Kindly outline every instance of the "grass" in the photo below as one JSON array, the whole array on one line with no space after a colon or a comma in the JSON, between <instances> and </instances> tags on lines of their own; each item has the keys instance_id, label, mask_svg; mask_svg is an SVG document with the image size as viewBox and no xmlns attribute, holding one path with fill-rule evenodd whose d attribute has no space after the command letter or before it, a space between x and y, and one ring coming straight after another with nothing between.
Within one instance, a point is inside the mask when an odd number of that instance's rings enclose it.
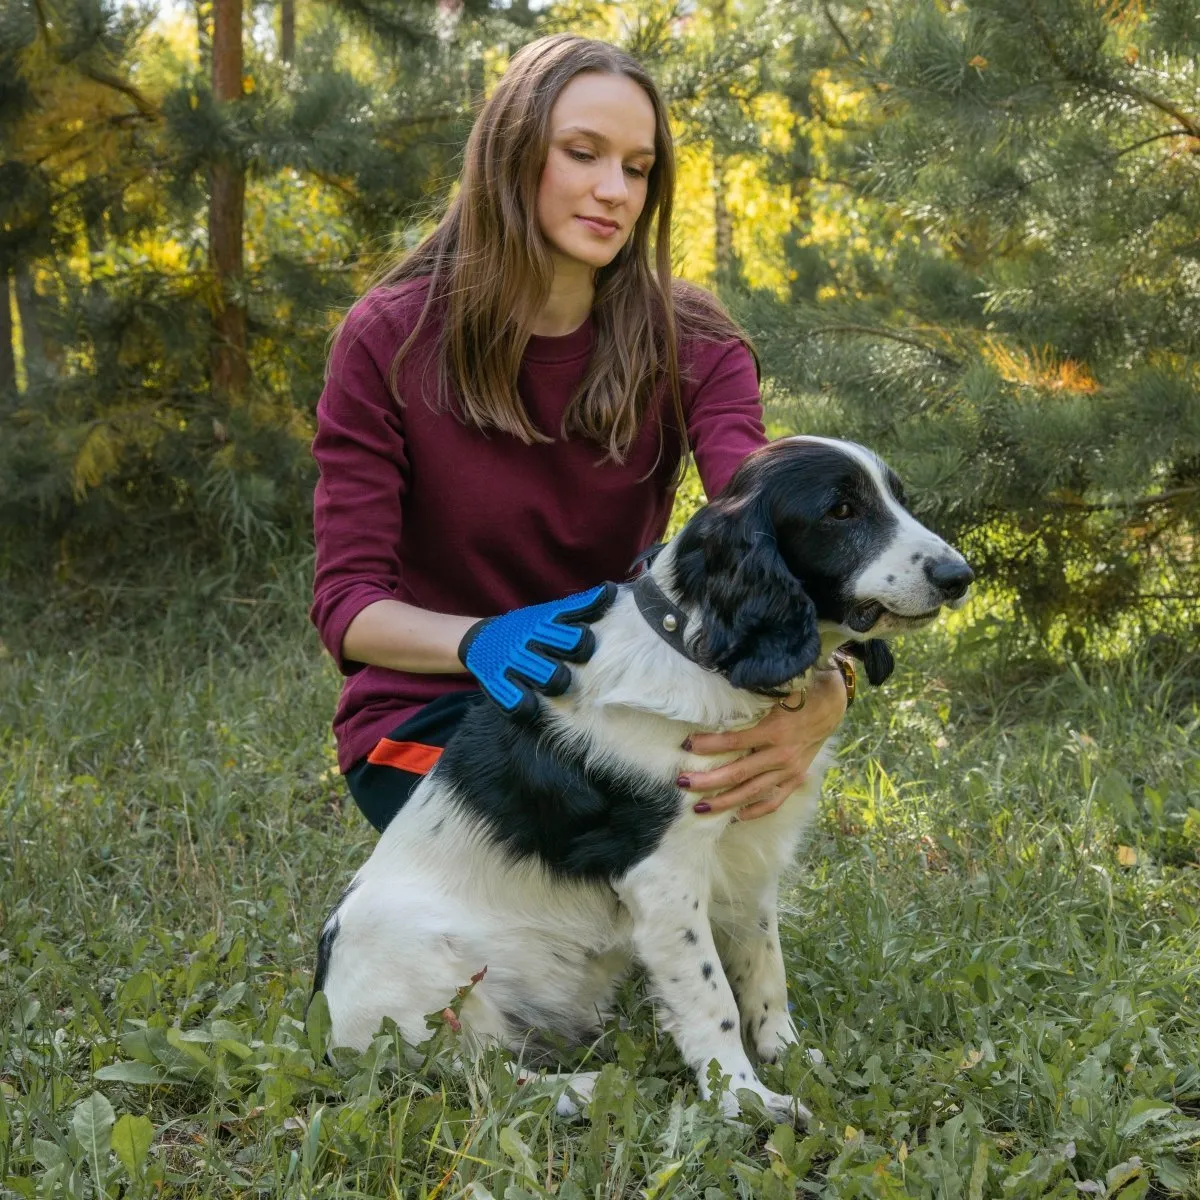
<instances>
[{"instance_id":1,"label":"grass","mask_svg":"<svg viewBox=\"0 0 1200 1200\"><path fill-rule=\"evenodd\" d=\"M337 778L327 729L338 681L303 622L303 570L246 604L209 587L203 605L177 603L139 627L120 615L122 599L94 609L82 633L55 610L5 632L0 672L0 1187L19 1197L279 1195L413 1197L883 1197L1200 1196L1200 667L1155 646L1091 667L1019 657L1001 629L971 620L902 644L898 676L851 711L814 839L785 898L784 943L803 1047L767 1076L798 1093L816 1117L808 1130L725 1124L702 1102L636 986L625 989L622 1020L604 1039L604 1076L587 1123L558 1119L546 1089L514 1086L498 1055L463 1074L452 1070L453 1030L435 1021L420 1072L408 1068L394 1034L384 1031L367 1054L326 1057L320 1007L304 1026L316 928L374 839ZM808 1065L808 1046L823 1050L825 1066Z\"/></svg>"}]
</instances>

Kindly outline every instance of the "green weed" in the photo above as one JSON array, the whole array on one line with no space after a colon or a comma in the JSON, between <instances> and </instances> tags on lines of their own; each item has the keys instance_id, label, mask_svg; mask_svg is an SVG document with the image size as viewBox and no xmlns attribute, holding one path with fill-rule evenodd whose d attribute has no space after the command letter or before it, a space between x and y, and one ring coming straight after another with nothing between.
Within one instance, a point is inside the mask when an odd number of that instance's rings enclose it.
<instances>
[{"instance_id":1,"label":"green weed","mask_svg":"<svg viewBox=\"0 0 1200 1200\"><path fill-rule=\"evenodd\" d=\"M814 836L784 901L783 934L802 1045L767 1077L797 1093L816 1116L807 1130L726 1124L702 1101L636 985L624 989L622 1018L597 1049L604 1073L586 1123L557 1118L551 1084L515 1084L499 1053L456 1070L454 1030L435 1019L418 1068L390 1029L365 1054L327 1054L322 1004L304 1021L317 926L374 837L345 797L327 731L338 680L303 623L302 567L265 592L233 602L214 587L206 610L164 615L152 628L114 620L71 638L65 620L7 632L0 669L0 1187L19 1197L265 1196L542 1197L1036 1197L1200 1195L1200 716L1197 666L1150 647L1104 666L1018 659L1001 631L978 617L901 644L898 676L851 711ZM820 1047L826 1063L812 1067L806 1048Z\"/></svg>"}]
</instances>

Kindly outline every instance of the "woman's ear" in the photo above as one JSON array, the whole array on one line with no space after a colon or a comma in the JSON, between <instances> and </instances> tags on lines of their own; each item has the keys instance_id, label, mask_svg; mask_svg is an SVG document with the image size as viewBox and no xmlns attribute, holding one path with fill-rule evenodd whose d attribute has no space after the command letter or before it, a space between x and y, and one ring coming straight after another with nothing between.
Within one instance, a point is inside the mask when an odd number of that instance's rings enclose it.
<instances>
[{"instance_id":1,"label":"woman's ear","mask_svg":"<svg viewBox=\"0 0 1200 1200\"><path fill-rule=\"evenodd\" d=\"M880 639L872 639L864 643L851 641L845 644L844 649L863 662L868 681L874 686L879 686L889 678L895 668L895 660L890 648L886 642Z\"/></svg>"},{"instance_id":2,"label":"woman's ear","mask_svg":"<svg viewBox=\"0 0 1200 1200\"><path fill-rule=\"evenodd\" d=\"M697 649L703 662L723 675L736 687L764 694L784 694L790 681L806 672L819 658L820 642L814 605L778 553L773 529L762 506L724 504L719 500L696 515L679 536L674 566L680 598L697 610L702 628Z\"/></svg>"}]
</instances>

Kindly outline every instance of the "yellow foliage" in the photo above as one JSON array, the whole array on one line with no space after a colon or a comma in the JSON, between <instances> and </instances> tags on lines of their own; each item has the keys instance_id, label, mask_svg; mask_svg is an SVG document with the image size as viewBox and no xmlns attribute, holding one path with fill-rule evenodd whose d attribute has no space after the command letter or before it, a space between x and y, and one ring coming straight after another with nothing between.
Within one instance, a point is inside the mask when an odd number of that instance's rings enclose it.
<instances>
[{"instance_id":1,"label":"yellow foliage","mask_svg":"<svg viewBox=\"0 0 1200 1200\"><path fill-rule=\"evenodd\" d=\"M996 337L990 336L984 341L983 356L1007 382L1048 391L1059 391L1077 394L1092 394L1099 390L1099 385L1085 365L1068 358L1056 358L1048 348L1030 353L1018 348L1008 346Z\"/></svg>"},{"instance_id":2,"label":"yellow foliage","mask_svg":"<svg viewBox=\"0 0 1200 1200\"><path fill-rule=\"evenodd\" d=\"M733 244L747 282L751 287L772 290L782 299L788 295L788 274L785 253L786 240L794 223L795 207L788 187L779 185L772 187L763 176L758 162L749 156L726 162L724 174L727 204L734 217Z\"/></svg>"},{"instance_id":3,"label":"yellow foliage","mask_svg":"<svg viewBox=\"0 0 1200 1200\"><path fill-rule=\"evenodd\" d=\"M12 131L11 142L20 161L35 163L67 184L82 183L93 175L111 174L114 166L130 159L124 148L137 129L159 120L156 106L162 92L140 76L135 84L122 76L122 67L97 60L83 70L72 60L65 61L57 48L41 30L31 44L24 48L19 59L19 72L32 93L32 102Z\"/></svg>"},{"instance_id":4,"label":"yellow foliage","mask_svg":"<svg viewBox=\"0 0 1200 1200\"><path fill-rule=\"evenodd\" d=\"M706 147L685 144L679 146L677 154L677 181L672 233L672 258L675 269L682 277L701 285L711 284L715 269L715 230L713 218L713 174L711 154Z\"/></svg>"},{"instance_id":5,"label":"yellow foliage","mask_svg":"<svg viewBox=\"0 0 1200 1200\"><path fill-rule=\"evenodd\" d=\"M77 500L82 499L89 489L97 487L118 464L121 445L113 436L110 428L105 422L97 422L87 432L75 455L72 472L73 491Z\"/></svg>"}]
</instances>

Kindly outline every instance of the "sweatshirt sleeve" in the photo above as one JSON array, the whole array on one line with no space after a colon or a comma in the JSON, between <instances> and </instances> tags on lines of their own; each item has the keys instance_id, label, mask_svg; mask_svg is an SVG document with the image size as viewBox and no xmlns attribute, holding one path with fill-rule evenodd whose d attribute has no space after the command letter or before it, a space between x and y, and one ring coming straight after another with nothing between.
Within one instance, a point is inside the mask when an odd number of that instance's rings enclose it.
<instances>
[{"instance_id":1,"label":"sweatshirt sleeve","mask_svg":"<svg viewBox=\"0 0 1200 1200\"><path fill-rule=\"evenodd\" d=\"M700 344L690 357L690 373L695 382L688 387L684 395L689 440L706 495L711 500L721 492L745 457L766 443L759 383L754 359L749 349L740 342Z\"/></svg>"},{"instance_id":2,"label":"sweatshirt sleeve","mask_svg":"<svg viewBox=\"0 0 1200 1200\"><path fill-rule=\"evenodd\" d=\"M317 427L312 449L320 474L314 497L315 571L311 618L324 644L344 674L353 674L363 665L345 660L341 645L347 628L357 614L377 600L393 598L400 581L399 547L402 529L402 503L407 487L407 465L401 411L387 384L390 357L400 342L395 339L394 322L377 301L367 298L348 315L331 354L327 381L317 407Z\"/></svg>"}]
</instances>

